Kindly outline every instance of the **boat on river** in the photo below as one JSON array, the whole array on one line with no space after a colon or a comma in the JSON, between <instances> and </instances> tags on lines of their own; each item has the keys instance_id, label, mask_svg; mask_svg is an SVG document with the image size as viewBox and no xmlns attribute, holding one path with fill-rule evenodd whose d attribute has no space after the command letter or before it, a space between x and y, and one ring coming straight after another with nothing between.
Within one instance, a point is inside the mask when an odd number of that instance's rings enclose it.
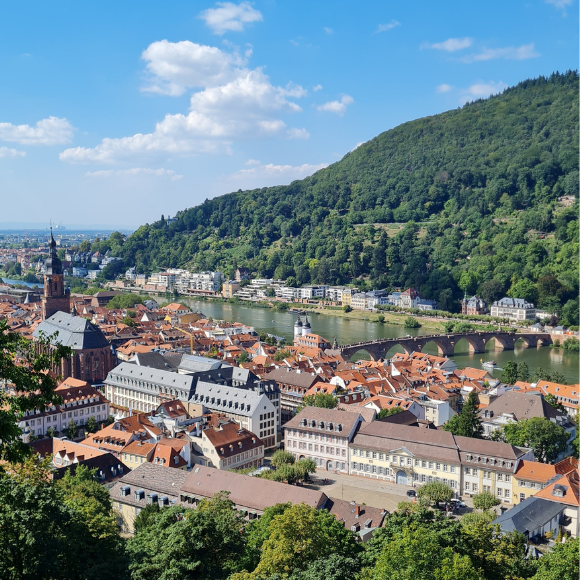
<instances>
[{"instance_id":1,"label":"boat on river","mask_svg":"<svg viewBox=\"0 0 580 580\"><path fill-rule=\"evenodd\" d=\"M484 361L481 359L480 358L480 362L483 368L488 369L493 369L497 368L497 364L495 360Z\"/></svg>"}]
</instances>

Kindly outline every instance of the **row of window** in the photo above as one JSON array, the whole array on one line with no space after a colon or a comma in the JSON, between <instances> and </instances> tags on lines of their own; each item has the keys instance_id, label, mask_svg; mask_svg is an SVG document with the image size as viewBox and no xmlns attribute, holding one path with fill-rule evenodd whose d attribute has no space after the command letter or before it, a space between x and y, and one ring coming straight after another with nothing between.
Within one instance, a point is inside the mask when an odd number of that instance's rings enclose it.
<instances>
[{"instance_id":1,"label":"row of window","mask_svg":"<svg viewBox=\"0 0 580 580\"><path fill-rule=\"evenodd\" d=\"M293 449L297 447L300 449L317 452L340 456L346 457L346 449L335 448L333 447L309 443L307 444L304 442L299 442L295 441L291 441Z\"/></svg>"},{"instance_id":2,"label":"row of window","mask_svg":"<svg viewBox=\"0 0 580 580\"><path fill-rule=\"evenodd\" d=\"M289 429L287 433L289 435L291 434L296 437L312 439L313 440L329 442L342 444L346 444L348 438L340 437L323 433L318 433L306 432L294 430L291 433Z\"/></svg>"},{"instance_id":3,"label":"row of window","mask_svg":"<svg viewBox=\"0 0 580 580\"><path fill-rule=\"evenodd\" d=\"M456 466L443 463L414 459L407 457L367 451L362 450L352 449L352 455L357 456L381 460L382 461L390 461L391 463L396 465L421 467L444 472L456 473Z\"/></svg>"},{"instance_id":4,"label":"row of window","mask_svg":"<svg viewBox=\"0 0 580 580\"><path fill-rule=\"evenodd\" d=\"M501 481L510 482L512 477L508 474L496 473L496 480ZM479 476L479 470L476 468L471 468L467 467L464 469L465 475ZM484 479L491 479L492 472L487 470L481 470Z\"/></svg>"}]
</instances>

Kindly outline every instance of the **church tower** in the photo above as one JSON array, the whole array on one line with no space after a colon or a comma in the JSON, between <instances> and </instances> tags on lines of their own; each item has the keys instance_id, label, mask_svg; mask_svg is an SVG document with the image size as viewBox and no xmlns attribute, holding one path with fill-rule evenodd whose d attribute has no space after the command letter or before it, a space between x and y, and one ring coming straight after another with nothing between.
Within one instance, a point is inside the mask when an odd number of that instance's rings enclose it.
<instances>
[{"instance_id":1,"label":"church tower","mask_svg":"<svg viewBox=\"0 0 580 580\"><path fill-rule=\"evenodd\" d=\"M43 321L59 311L70 314L70 295L65 293L62 263L57 255L56 242L54 239L51 227L50 250L50 254L45 263L44 288L44 294L42 298L42 313Z\"/></svg>"}]
</instances>

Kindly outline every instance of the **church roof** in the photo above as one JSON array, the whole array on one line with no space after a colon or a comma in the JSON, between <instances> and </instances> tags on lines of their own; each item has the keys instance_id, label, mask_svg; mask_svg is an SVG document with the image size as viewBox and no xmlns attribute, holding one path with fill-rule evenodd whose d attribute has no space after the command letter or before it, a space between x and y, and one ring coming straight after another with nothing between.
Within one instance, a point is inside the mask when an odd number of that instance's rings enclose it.
<instances>
[{"instance_id":1,"label":"church roof","mask_svg":"<svg viewBox=\"0 0 580 580\"><path fill-rule=\"evenodd\" d=\"M52 344L58 343L70 347L74 350L80 350L107 347L109 343L102 331L96 326L84 318L75 316L64 312L58 311L39 325L32 335L36 338L39 338L41 332L48 336L52 335L58 332L58 336L54 337L51 341Z\"/></svg>"},{"instance_id":2,"label":"church roof","mask_svg":"<svg viewBox=\"0 0 580 580\"><path fill-rule=\"evenodd\" d=\"M49 257L45 261L45 270L46 274L62 274L62 263L58 257L57 252L56 245L57 245L52 234L52 228L51 231L51 239L49 244L50 248L50 253Z\"/></svg>"}]
</instances>

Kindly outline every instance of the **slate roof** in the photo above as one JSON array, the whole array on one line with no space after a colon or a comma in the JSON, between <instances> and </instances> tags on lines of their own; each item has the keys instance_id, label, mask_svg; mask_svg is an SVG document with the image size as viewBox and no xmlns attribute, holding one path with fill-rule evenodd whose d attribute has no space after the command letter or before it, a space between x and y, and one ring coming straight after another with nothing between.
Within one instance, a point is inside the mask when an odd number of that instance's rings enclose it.
<instances>
[{"instance_id":1,"label":"slate roof","mask_svg":"<svg viewBox=\"0 0 580 580\"><path fill-rule=\"evenodd\" d=\"M176 361L172 358L164 356L158 352L145 352L143 353L137 353L131 361L140 366L158 369L159 370L176 371L178 366L174 365Z\"/></svg>"},{"instance_id":2,"label":"slate roof","mask_svg":"<svg viewBox=\"0 0 580 580\"><path fill-rule=\"evenodd\" d=\"M123 378L146 381L166 387L184 389L191 393L194 382L194 377L187 375L183 375L170 371L147 367L140 367L133 363L123 362L110 371L105 382L107 384L125 384L120 380ZM132 388L145 391L146 389L132 385Z\"/></svg>"},{"instance_id":3,"label":"slate roof","mask_svg":"<svg viewBox=\"0 0 580 580\"><path fill-rule=\"evenodd\" d=\"M109 343L102 331L95 325L84 318L75 316L64 312L58 311L46 320L42 321L33 334L34 338L39 338L41 332L48 336L58 332L58 336L52 338L51 344L60 343L75 350L93 349L107 347Z\"/></svg>"},{"instance_id":4,"label":"slate roof","mask_svg":"<svg viewBox=\"0 0 580 580\"><path fill-rule=\"evenodd\" d=\"M561 504L533 496L526 499L494 520L491 524L499 524L503 532L518 531L522 533L531 533L548 522L560 513L564 511L565 507Z\"/></svg>"},{"instance_id":5,"label":"slate roof","mask_svg":"<svg viewBox=\"0 0 580 580\"><path fill-rule=\"evenodd\" d=\"M484 409L480 413L481 418L485 420L490 420L482 415L486 412L492 412L491 420L503 414L513 414L518 421L538 417L550 419L565 416L560 412L546 402L540 393L523 393L516 391L508 391L493 401Z\"/></svg>"},{"instance_id":6,"label":"slate roof","mask_svg":"<svg viewBox=\"0 0 580 580\"><path fill-rule=\"evenodd\" d=\"M302 431L317 433L321 432L326 433L328 424L332 424L333 428L330 432L341 437L349 436L352 430L362 417L358 414L345 412L341 410L307 406L283 425L285 429L298 429ZM311 421L316 421L316 427L311 427ZM335 431L338 425L342 426L341 431ZM300 425L305 418L306 420L306 426ZM318 426L322 421L323 427Z\"/></svg>"},{"instance_id":7,"label":"slate roof","mask_svg":"<svg viewBox=\"0 0 580 580\"><path fill-rule=\"evenodd\" d=\"M245 389L214 384L203 381L198 381L195 393L190 401L194 403L198 403L216 411L223 411L235 413L244 416L252 416L258 406L263 398L267 398L265 394L259 394L254 391Z\"/></svg>"}]
</instances>

